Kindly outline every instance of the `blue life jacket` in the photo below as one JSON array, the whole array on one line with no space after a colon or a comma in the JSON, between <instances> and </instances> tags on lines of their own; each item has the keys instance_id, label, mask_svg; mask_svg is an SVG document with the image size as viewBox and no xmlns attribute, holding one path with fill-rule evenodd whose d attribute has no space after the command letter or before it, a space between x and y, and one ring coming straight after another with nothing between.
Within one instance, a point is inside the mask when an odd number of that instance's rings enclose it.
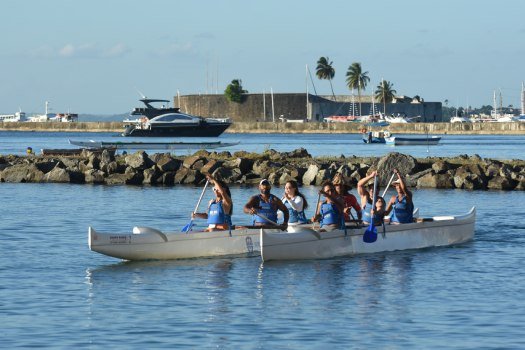
<instances>
[{"instance_id":1,"label":"blue life jacket","mask_svg":"<svg viewBox=\"0 0 525 350\"><path fill-rule=\"evenodd\" d=\"M259 209L257 209L257 213L263 215L270 220L277 222L277 209L273 208L271 204L275 197L275 196L270 194L268 203L263 200L261 195L259 195ZM259 216L254 214L252 218L252 224L272 224L267 221Z\"/></svg>"},{"instance_id":2,"label":"blue life jacket","mask_svg":"<svg viewBox=\"0 0 525 350\"><path fill-rule=\"evenodd\" d=\"M298 211L294 209L293 208L290 203L289 200L285 200L284 203L287 208L288 208L289 212L289 219L288 223L291 224L297 223L302 224L304 224L308 222L303 209L303 211Z\"/></svg>"},{"instance_id":3,"label":"blue life jacket","mask_svg":"<svg viewBox=\"0 0 525 350\"><path fill-rule=\"evenodd\" d=\"M326 203L326 202L321 205L320 215L321 213L320 227L323 227L325 225L330 225L335 224L339 225L341 224L343 219L342 218L341 214L334 203Z\"/></svg>"},{"instance_id":4,"label":"blue life jacket","mask_svg":"<svg viewBox=\"0 0 525 350\"><path fill-rule=\"evenodd\" d=\"M413 211L414 207L413 203L407 203L407 199L405 195L400 202L396 195L395 203L393 207L393 212L391 216L391 222L404 223L409 223L413 222Z\"/></svg>"},{"instance_id":5,"label":"blue life jacket","mask_svg":"<svg viewBox=\"0 0 525 350\"><path fill-rule=\"evenodd\" d=\"M369 223L370 223L372 219L370 214L370 210L366 207L368 207L368 204L372 205L372 203L368 202L363 206L362 211L362 221ZM375 213L373 217L374 223L374 225L378 226L382 224L384 222L383 221L382 217L376 214Z\"/></svg>"},{"instance_id":6,"label":"blue life jacket","mask_svg":"<svg viewBox=\"0 0 525 350\"><path fill-rule=\"evenodd\" d=\"M226 224L230 227L232 226L231 215L225 213L222 204L222 200L217 201L215 199L209 206L208 213L208 217L207 224Z\"/></svg>"}]
</instances>

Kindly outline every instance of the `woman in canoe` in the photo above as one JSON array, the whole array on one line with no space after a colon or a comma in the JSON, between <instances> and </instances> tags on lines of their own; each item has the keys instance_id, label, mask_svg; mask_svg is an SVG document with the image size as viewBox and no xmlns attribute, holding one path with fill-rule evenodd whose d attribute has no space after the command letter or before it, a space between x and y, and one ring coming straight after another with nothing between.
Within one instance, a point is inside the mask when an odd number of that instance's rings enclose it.
<instances>
[{"instance_id":1,"label":"woman in canoe","mask_svg":"<svg viewBox=\"0 0 525 350\"><path fill-rule=\"evenodd\" d=\"M229 188L223 181L212 178L209 174L206 179L214 186L213 190L215 194L215 199L210 200L207 213L195 213L193 217L207 219L208 227L205 231L210 231L227 230L232 228L231 216L233 209L233 205Z\"/></svg>"},{"instance_id":2,"label":"woman in canoe","mask_svg":"<svg viewBox=\"0 0 525 350\"><path fill-rule=\"evenodd\" d=\"M398 195L392 196L386 208L386 212L387 216L393 209L393 212L390 219L390 223L394 224L409 223L413 222L413 215L414 205L412 199L412 192L408 189L404 180L400 175L398 170L394 168L394 172L397 176L397 180L391 183L394 185Z\"/></svg>"},{"instance_id":3,"label":"woman in canoe","mask_svg":"<svg viewBox=\"0 0 525 350\"><path fill-rule=\"evenodd\" d=\"M344 202L344 213L345 221L349 221L354 218L351 212L352 208L356 211L358 221L362 219L362 211L357 199L353 194L349 193L352 187L349 181L340 173L337 173L334 177L332 182L337 192L342 198Z\"/></svg>"},{"instance_id":4,"label":"woman in canoe","mask_svg":"<svg viewBox=\"0 0 525 350\"><path fill-rule=\"evenodd\" d=\"M316 214L312 219L313 222L320 222L321 231L330 231L340 229L344 224L344 203L341 197L337 193L334 186L330 181L325 181L322 186L322 190L318 193L324 196L325 200L319 203L316 210Z\"/></svg>"},{"instance_id":5,"label":"woman in canoe","mask_svg":"<svg viewBox=\"0 0 525 350\"><path fill-rule=\"evenodd\" d=\"M357 185L358 193L361 197L362 219L364 224L370 224L371 220L371 208L373 203L374 193L374 182L368 182L374 179L378 175L376 170L369 175L360 180ZM383 223L383 219L385 215L385 202L383 198L377 195L376 200L376 208L374 211L374 224L379 225ZM379 193L380 189L378 185L377 187L376 192Z\"/></svg>"},{"instance_id":6,"label":"woman in canoe","mask_svg":"<svg viewBox=\"0 0 525 350\"><path fill-rule=\"evenodd\" d=\"M305 224L309 222L306 217L304 212L308 207L308 203L304 195L301 193L299 191L297 182L293 180L286 181L284 195L281 200L286 207L288 208L289 212L289 219L288 224L291 225Z\"/></svg>"}]
</instances>

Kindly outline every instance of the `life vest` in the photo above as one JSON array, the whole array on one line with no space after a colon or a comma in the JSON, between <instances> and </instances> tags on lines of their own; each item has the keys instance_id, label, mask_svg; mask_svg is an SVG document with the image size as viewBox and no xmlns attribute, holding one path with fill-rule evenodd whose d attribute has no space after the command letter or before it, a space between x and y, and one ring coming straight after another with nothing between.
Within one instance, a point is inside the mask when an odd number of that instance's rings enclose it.
<instances>
[{"instance_id":1,"label":"life vest","mask_svg":"<svg viewBox=\"0 0 525 350\"><path fill-rule=\"evenodd\" d=\"M413 203L407 203L407 199L405 195L400 202L396 195L395 203L393 207L393 212L391 216L391 222L404 223L409 223L413 222L413 211L414 207Z\"/></svg>"},{"instance_id":2,"label":"life vest","mask_svg":"<svg viewBox=\"0 0 525 350\"><path fill-rule=\"evenodd\" d=\"M324 202L321 206L320 215L321 213L320 227L322 227L326 225L331 225L335 224L340 225L342 222L342 217L339 211L335 205L334 203L330 203Z\"/></svg>"},{"instance_id":3,"label":"life vest","mask_svg":"<svg viewBox=\"0 0 525 350\"><path fill-rule=\"evenodd\" d=\"M225 213L222 204L222 200L217 201L215 200L209 205L208 214L208 218L207 222L210 226L210 224L216 225L218 224L227 225L230 227L232 226L231 215Z\"/></svg>"},{"instance_id":4,"label":"life vest","mask_svg":"<svg viewBox=\"0 0 525 350\"><path fill-rule=\"evenodd\" d=\"M277 209L273 208L271 204L275 197L275 196L270 194L268 203L264 201L261 195L259 195L259 209L257 209L257 212L272 221L277 222ZM259 216L254 214L252 218L252 224L272 224L267 221Z\"/></svg>"},{"instance_id":5,"label":"life vest","mask_svg":"<svg viewBox=\"0 0 525 350\"><path fill-rule=\"evenodd\" d=\"M288 223L291 224L304 224L308 222L303 209L303 211L298 211L294 209L293 208L290 203L288 199L284 199L284 205L288 208L289 212L289 219Z\"/></svg>"},{"instance_id":6,"label":"life vest","mask_svg":"<svg viewBox=\"0 0 525 350\"><path fill-rule=\"evenodd\" d=\"M369 223L370 223L372 219L370 214L370 210L367 208L369 203L371 205L373 204L369 202L367 202L364 206L362 210L362 221ZM377 226L382 224L384 222L383 221L382 217L376 214L374 214L373 218L374 222L374 226L375 224Z\"/></svg>"}]
</instances>

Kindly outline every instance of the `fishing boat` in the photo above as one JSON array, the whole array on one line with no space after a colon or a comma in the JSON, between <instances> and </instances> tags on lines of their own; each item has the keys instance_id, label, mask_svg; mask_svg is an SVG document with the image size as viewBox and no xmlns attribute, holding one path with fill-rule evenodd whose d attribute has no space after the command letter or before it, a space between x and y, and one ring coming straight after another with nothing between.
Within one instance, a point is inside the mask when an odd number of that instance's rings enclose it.
<instances>
[{"instance_id":1,"label":"fishing boat","mask_svg":"<svg viewBox=\"0 0 525 350\"><path fill-rule=\"evenodd\" d=\"M159 260L225 256L241 255L250 256L260 256L260 228L256 227L239 228L229 231L197 232L174 232L166 233L154 228L146 227L134 227L131 233L102 233L89 226L88 233L89 248L93 251L109 256L126 260ZM266 229L273 233L282 232L278 229Z\"/></svg>"},{"instance_id":2,"label":"fishing boat","mask_svg":"<svg viewBox=\"0 0 525 350\"><path fill-rule=\"evenodd\" d=\"M239 144L239 142L235 142L227 143L218 141L212 142L114 142L96 141L92 140L86 141L68 140L70 144L90 149L110 148L114 149L141 150L183 150L206 149L211 149L234 146Z\"/></svg>"},{"instance_id":3,"label":"fishing boat","mask_svg":"<svg viewBox=\"0 0 525 350\"><path fill-rule=\"evenodd\" d=\"M216 137L223 133L231 124L230 118L205 118L180 112L180 108L163 106L159 108L152 105L152 103L169 103L168 100L143 98L139 100L145 104L146 108L136 108L131 112L130 116L126 121L125 129L122 136L138 136L165 137L169 136L186 137Z\"/></svg>"},{"instance_id":4,"label":"fishing boat","mask_svg":"<svg viewBox=\"0 0 525 350\"><path fill-rule=\"evenodd\" d=\"M385 138L391 136L390 132L386 131L368 131L367 133L366 129L362 129L363 139L362 137L363 142L368 144L375 143L386 143L386 142Z\"/></svg>"},{"instance_id":5,"label":"fishing boat","mask_svg":"<svg viewBox=\"0 0 525 350\"><path fill-rule=\"evenodd\" d=\"M370 243L363 242L364 227L347 228L346 230L337 230L329 232L320 232L312 228L304 228L294 233L282 233L276 234L261 228L260 236L261 254L263 261L282 260L319 259L370 253L455 245L463 243L473 239L474 234L476 210L474 206L467 214L455 216L436 216L429 218L420 218L418 222L380 227L376 228L378 233L376 242Z\"/></svg>"},{"instance_id":6,"label":"fishing boat","mask_svg":"<svg viewBox=\"0 0 525 350\"><path fill-rule=\"evenodd\" d=\"M437 145L441 139L441 137L437 136L415 137L404 137L392 136L390 137L385 137L386 143L396 146L407 145Z\"/></svg>"}]
</instances>

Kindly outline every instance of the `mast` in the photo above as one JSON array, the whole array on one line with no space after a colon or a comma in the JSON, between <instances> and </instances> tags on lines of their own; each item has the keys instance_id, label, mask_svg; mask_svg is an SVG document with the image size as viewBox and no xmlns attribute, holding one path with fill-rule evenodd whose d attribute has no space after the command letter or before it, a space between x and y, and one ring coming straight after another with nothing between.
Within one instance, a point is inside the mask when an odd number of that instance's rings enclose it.
<instances>
[{"instance_id":1,"label":"mast","mask_svg":"<svg viewBox=\"0 0 525 350\"><path fill-rule=\"evenodd\" d=\"M274 104L273 90L271 86L270 90L271 94L271 99L272 115L272 122L275 122Z\"/></svg>"},{"instance_id":2,"label":"mast","mask_svg":"<svg viewBox=\"0 0 525 350\"><path fill-rule=\"evenodd\" d=\"M525 115L525 86L523 82L522 81L521 98L521 114L524 115Z\"/></svg>"},{"instance_id":3,"label":"mast","mask_svg":"<svg viewBox=\"0 0 525 350\"><path fill-rule=\"evenodd\" d=\"M266 121L266 110L265 95L265 90L263 90L263 121Z\"/></svg>"},{"instance_id":4,"label":"mast","mask_svg":"<svg viewBox=\"0 0 525 350\"><path fill-rule=\"evenodd\" d=\"M308 66L306 63L306 74L305 78L306 88L306 120L310 119L309 116L310 116L309 111L309 102L308 85Z\"/></svg>"},{"instance_id":5,"label":"mast","mask_svg":"<svg viewBox=\"0 0 525 350\"><path fill-rule=\"evenodd\" d=\"M494 90L493 95L493 106L494 108L493 113L493 117L496 118L497 114L496 96L496 90Z\"/></svg>"}]
</instances>

